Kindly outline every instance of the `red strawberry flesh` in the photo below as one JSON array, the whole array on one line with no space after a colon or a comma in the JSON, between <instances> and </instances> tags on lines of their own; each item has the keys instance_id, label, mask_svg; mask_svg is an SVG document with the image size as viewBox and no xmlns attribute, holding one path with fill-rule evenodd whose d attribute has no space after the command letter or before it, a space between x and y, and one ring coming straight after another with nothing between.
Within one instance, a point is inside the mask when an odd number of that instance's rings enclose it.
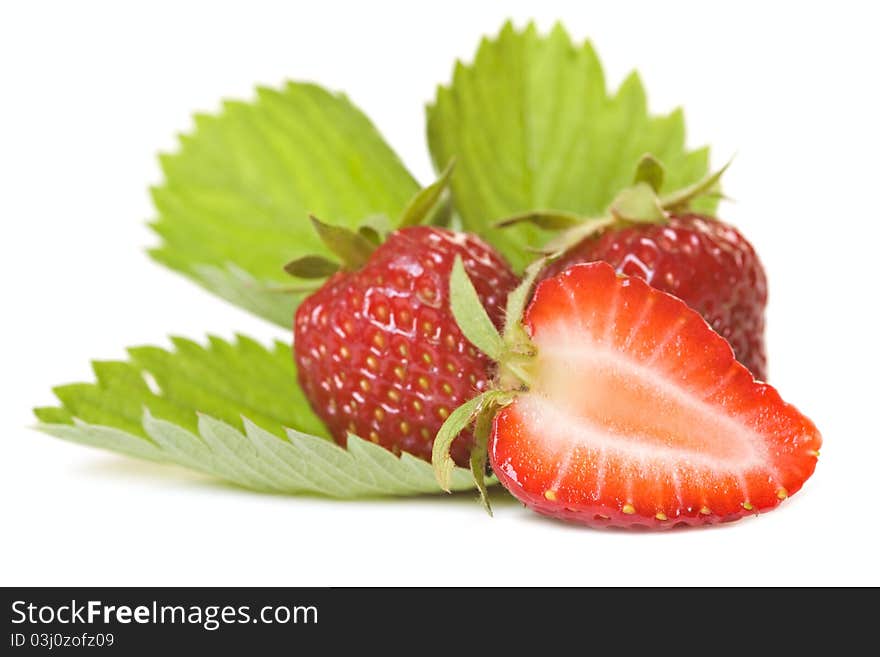
<instances>
[{"instance_id":1,"label":"red strawberry flesh","mask_svg":"<svg viewBox=\"0 0 880 657\"><path fill-rule=\"evenodd\" d=\"M821 439L814 425L767 384L757 382L735 358L729 344L679 299L652 288L638 278L619 277L605 262L575 266L539 284L524 321L538 352L530 390L496 415L490 445L490 463L501 481L518 499L541 513L590 525L662 528L733 520L777 506L782 500L798 491L814 469Z\"/></svg>"}]
</instances>

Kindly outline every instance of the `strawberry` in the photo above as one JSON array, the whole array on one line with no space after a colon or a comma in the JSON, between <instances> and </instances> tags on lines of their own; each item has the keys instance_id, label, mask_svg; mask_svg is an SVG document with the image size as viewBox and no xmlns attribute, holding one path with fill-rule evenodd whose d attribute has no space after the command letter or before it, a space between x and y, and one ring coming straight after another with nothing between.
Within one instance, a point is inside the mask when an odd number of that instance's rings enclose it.
<instances>
[{"instance_id":1,"label":"strawberry","mask_svg":"<svg viewBox=\"0 0 880 657\"><path fill-rule=\"evenodd\" d=\"M772 509L799 490L814 470L822 440L815 426L766 383L758 382L736 359L728 343L680 299L651 287L639 278L620 276L605 262L576 265L538 284L519 329L501 338L479 339L486 349L501 356L497 389L456 410L441 430L435 446L435 468L442 485L448 476L443 452L451 434L474 418L485 429L489 463L502 485L527 506L542 514L591 526L659 529L730 521ZM511 300L525 296L521 289L511 295Z\"/></svg>"},{"instance_id":2,"label":"strawberry","mask_svg":"<svg viewBox=\"0 0 880 657\"><path fill-rule=\"evenodd\" d=\"M477 284L478 296L496 322L500 321L504 300L517 281L511 269L496 251L475 236L434 227L412 226L393 231L379 247L370 246L353 234L344 238L365 251L374 250L349 268L337 272L298 306L294 322L294 352L300 383L314 411L324 421L336 441L344 446L349 433L368 439L396 453L404 451L428 460L435 435L451 410L488 387L493 363L467 341L449 311L448 280L455 256L461 257ZM453 447L455 461L466 463L473 438L465 433ZM288 268L300 276L303 264L314 264L314 259L303 259ZM326 235L331 228L317 222L316 227Z\"/></svg>"},{"instance_id":3,"label":"strawberry","mask_svg":"<svg viewBox=\"0 0 880 657\"><path fill-rule=\"evenodd\" d=\"M763 266L754 248L742 234L733 227L711 216L690 212L686 209L696 197L711 190L721 173L693 188L658 199L644 208L620 210L619 203L611 205L610 218L571 220L567 226L569 237L562 237L557 244L563 244L561 256L549 265L539 276L539 280L554 276L574 264L601 260L613 265L618 273L641 278L658 289L675 295L701 314L712 327L730 343L738 359L759 379L767 380L767 362L764 343L764 316L767 299L767 281ZM647 155L640 164L635 181L642 183L644 200L657 193L662 183L662 167Z\"/></svg>"},{"instance_id":4,"label":"strawberry","mask_svg":"<svg viewBox=\"0 0 880 657\"><path fill-rule=\"evenodd\" d=\"M618 273L641 278L657 289L675 295L701 314L714 329L729 342L739 360L759 379L766 380L766 359L764 343L764 314L767 301L767 283L764 269L752 245L733 227L713 217L689 213L668 215L663 222L609 227L600 234L583 239L568 250L564 256L549 265L541 275L542 279L554 276L574 264L599 260L610 263Z\"/></svg>"}]
</instances>

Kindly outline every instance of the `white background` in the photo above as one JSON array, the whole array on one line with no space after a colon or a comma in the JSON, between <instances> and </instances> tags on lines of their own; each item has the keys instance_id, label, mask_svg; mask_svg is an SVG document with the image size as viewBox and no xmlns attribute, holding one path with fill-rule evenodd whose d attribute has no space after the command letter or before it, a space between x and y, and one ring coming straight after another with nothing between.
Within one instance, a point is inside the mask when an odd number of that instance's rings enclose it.
<instances>
[{"instance_id":1,"label":"white background","mask_svg":"<svg viewBox=\"0 0 880 657\"><path fill-rule=\"evenodd\" d=\"M321 2L304 3L89 3L5 3L0 13L0 215L2 219L2 382L0 583L121 585L724 584L879 584L876 474L880 452L877 270L880 265L878 43L871 3L533 2ZM143 250L155 241L143 223L153 215L146 186L159 180L156 152L175 148L175 134L189 129L191 112L216 110L222 97L250 98L252 86L306 78L346 92L369 114L422 183L432 178L424 137L423 108L438 82L448 82L454 58L470 59L482 34L494 34L509 15L521 25L532 15L545 30L561 18L575 37L592 39L615 86L632 67L641 70L654 112L685 105L691 145L712 144L716 165L738 152L724 186L738 202L721 210L758 245L772 285L768 334L772 382L819 425L826 439L817 471L801 493L773 513L719 529L654 534L590 531L541 519L513 503L496 502L496 517L490 520L469 497L354 502L262 496L223 486L177 468L146 464L64 443L31 430L31 406L52 403L51 385L91 379L89 359L123 358L126 345L167 342L166 336L246 333L266 341L285 332L226 304L148 260Z\"/></svg>"}]
</instances>

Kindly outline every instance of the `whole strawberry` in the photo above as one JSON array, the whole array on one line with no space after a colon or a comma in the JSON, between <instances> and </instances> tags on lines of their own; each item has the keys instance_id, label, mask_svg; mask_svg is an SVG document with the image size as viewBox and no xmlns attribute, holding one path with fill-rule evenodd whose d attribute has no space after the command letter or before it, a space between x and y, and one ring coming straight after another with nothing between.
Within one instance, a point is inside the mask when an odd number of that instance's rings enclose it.
<instances>
[{"instance_id":1,"label":"whole strawberry","mask_svg":"<svg viewBox=\"0 0 880 657\"><path fill-rule=\"evenodd\" d=\"M493 375L493 364L464 337L449 309L448 279L457 255L475 282L480 301L497 325L500 321L507 294L517 283L517 277L496 251L475 236L435 227L413 226L392 231L380 246L351 235L344 239L373 251L361 262L337 272L299 306L294 320L294 352L300 383L315 412L322 418L336 441L344 446L348 434L355 434L397 453L404 451L430 461L434 436L451 411L486 388ZM452 454L457 464L467 463L473 436L464 433L453 446ZM334 229L317 223L324 233Z\"/></svg>"},{"instance_id":2,"label":"whole strawberry","mask_svg":"<svg viewBox=\"0 0 880 657\"><path fill-rule=\"evenodd\" d=\"M655 288L678 297L699 313L732 347L738 360L748 368L757 379L767 380L767 364L764 339L764 317L767 300L767 281L763 266L753 247L739 231L716 218L687 211L687 205L694 197L711 189L712 183L658 200L660 207L625 207L619 216L586 221L568 229L573 236L564 247L562 255L541 273L540 280L554 276L575 264L602 260L612 265L619 274L641 278ZM640 166L640 175L648 182L652 173L655 186L659 188L658 163L648 157ZM596 229L578 240L578 232L592 225Z\"/></svg>"}]
</instances>

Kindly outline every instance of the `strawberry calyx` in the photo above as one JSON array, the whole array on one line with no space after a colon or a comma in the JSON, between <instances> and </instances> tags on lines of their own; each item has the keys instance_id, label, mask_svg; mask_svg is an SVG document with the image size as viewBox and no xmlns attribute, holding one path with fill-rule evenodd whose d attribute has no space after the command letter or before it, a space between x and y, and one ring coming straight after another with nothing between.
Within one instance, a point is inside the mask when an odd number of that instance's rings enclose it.
<instances>
[{"instance_id":1,"label":"strawberry calyx","mask_svg":"<svg viewBox=\"0 0 880 657\"><path fill-rule=\"evenodd\" d=\"M506 227L522 223L530 223L546 230L560 232L538 251L544 255L558 257L587 238L610 228L623 228L635 224L661 224L666 222L671 214L686 211L695 200L703 197L720 195L720 180L730 163L693 184L665 194L661 194L665 178L665 166L651 154L644 154L638 162L632 185L620 191L602 216L586 217L564 210L533 210L503 219L496 223L497 227Z\"/></svg>"},{"instance_id":2,"label":"strawberry calyx","mask_svg":"<svg viewBox=\"0 0 880 657\"><path fill-rule=\"evenodd\" d=\"M450 281L450 307L459 327L468 340L496 363L497 373L490 389L467 401L452 412L441 427L434 441L432 455L432 463L437 481L445 491L449 491L454 464L450 450L455 437L473 422L475 440L470 460L471 470L484 507L491 516L485 483L487 445L492 419L499 410L513 401L519 393L528 391L532 382L531 369L538 352L521 321L538 274L547 262L547 258L539 258L527 268L522 280L515 290L508 295L505 311L505 325L502 333L498 332L482 304L459 256L453 266Z\"/></svg>"},{"instance_id":3,"label":"strawberry calyx","mask_svg":"<svg viewBox=\"0 0 880 657\"><path fill-rule=\"evenodd\" d=\"M372 254L385 240L392 230L431 223L437 225L446 225L451 215L451 206L448 188L455 161L451 160L436 181L415 193L404 208L394 227L385 215L370 216L355 230L345 227L328 224L313 215L308 216L321 242L336 259L329 258L323 255L306 255L290 261L284 266L284 270L293 277L301 279L324 279L339 271L356 271L366 264Z\"/></svg>"},{"instance_id":4,"label":"strawberry calyx","mask_svg":"<svg viewBox=\"0 0 880 657\"><path fill-rule=\"evenodd\" d=\"M378 245L371 239L372 227L366 234L360 230L356 231L343 227L327 224L310 214L310 220L321 241L338 259L338 263L320 256L308 255L288 263L285 267L285 271L300 278L318 278L325 277L340 269L351 271L359 269L367 262Z\"/></svg>"}]
</instances>

